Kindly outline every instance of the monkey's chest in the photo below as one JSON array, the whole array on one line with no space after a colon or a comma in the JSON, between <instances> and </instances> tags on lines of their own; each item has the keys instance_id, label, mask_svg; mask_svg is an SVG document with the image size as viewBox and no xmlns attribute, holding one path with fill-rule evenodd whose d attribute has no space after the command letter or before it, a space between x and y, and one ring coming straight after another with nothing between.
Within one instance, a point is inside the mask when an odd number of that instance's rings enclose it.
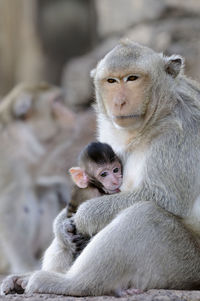
<instances>
[{"instance_id":1,"label":"monkey's chest","mask_svg":"<svg viewBox=\"0 0 200 301\"><path fill-rule=\"evenodd\" d=\"M131 191L134 189L138 188L142 183L144 179L146 162L147 156L147 152L141 151L135 151L130 155L126 161L123 168L123 183L121 187L120 188L121 191Z\"/></svg>"}]
</instances>

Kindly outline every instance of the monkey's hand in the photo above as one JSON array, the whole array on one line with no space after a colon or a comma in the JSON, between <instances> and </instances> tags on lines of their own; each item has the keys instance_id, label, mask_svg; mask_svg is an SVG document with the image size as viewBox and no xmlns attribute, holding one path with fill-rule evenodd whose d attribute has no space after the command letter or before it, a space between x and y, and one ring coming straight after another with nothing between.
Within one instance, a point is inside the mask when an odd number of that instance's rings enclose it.
<instances>
[{"instance_id":1,"label":"monkey's hand","mask_svg":"<svg viewBox=\"0 0 200 301\"><path fill-rule=\"evenodd\" d=\"M74 234L75 236L77 232L75 222L73 216L71 218L67 218L63 223L64 230L67 234L72 236L73 238Z\"/></svg>"},{"instance_id":2,"label":"monkey's hand","mask_svg":"<svg viewBox=\"0 0 200 301\"><path fill-rule=\"evenodd\" d=\"M61 244L62 243L65 246L69 247L73 253L73 254L75 258L79 255L86 245L90 238L88 236L82 235L79 233L77 233L76 224L75 226L74 216L70 217L72 218L67 218L66 210L64 208L59 214L56 218L54 222L54 233L57 238Z\"/></svg>"},{"instance_id":3,"label":"monkey's hand","mask_svg":"<svg viewBox=\"0 0 200 301\"><path fill-rule=\"evenodd\" d=\"M76 247L75 258L79 256L79 255L86 246L90 240L90 237L82 234L78 234L73 236L72 241L75 245Z\"/></svg>"},{"instance_id":4,"label":"monkey's hand","mask_svg":"<svg viewBox=\"0 0 200 301\"><path fill-rule=\"evenodd\" d=\"M76 228L73 217L69 218L67 218L66 212L65 208L64 210L62 210L56 218L53 225L55 237L57 237L61 243L65 245L65 246L69 246L72 245L72 241L73 236L77 234L76 232Z\"/></svg>"},{"instance_id":5,"label":"monkey's hand","mask_svg":"<svg viewBox=\"0 0 200 301\"><path fill-rule=\"evenodd\" d=\"M90 237L77 232L75 224L74 219L72 216L71 218L67 219L67 221L65 225L65 231L66 231L68 236L70 236L70 239L74 246L74 256L75 258L79 256L79 255L88 243L90 239Z\"/></svg>"}]
</instances>

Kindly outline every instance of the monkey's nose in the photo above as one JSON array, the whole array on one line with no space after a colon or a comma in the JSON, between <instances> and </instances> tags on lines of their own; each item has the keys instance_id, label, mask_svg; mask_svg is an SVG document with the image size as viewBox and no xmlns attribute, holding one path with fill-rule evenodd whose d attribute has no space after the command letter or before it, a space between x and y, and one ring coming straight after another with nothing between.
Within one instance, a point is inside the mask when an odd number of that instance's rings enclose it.
<instances>
[{"instance_id":1,"label":"monkey's nose","mask_svg":"<svg viewBox=\"0 0 200 301\"><path fill-rule=\"evenodd\" d=\"M120 109L122 109L126 104L126 100L123 100L120 105Z\"/></svg>"},{"instance_id":2,"label":"monkey's nose","mask_svg":"<svg viewBox=\"0 0 200 301\"><path fill-rule=\"evenodd\" d=\"M114 103L115 107L120 108L118 109L122 109L126 103L126 99L125 95L117 97L114 99Z\"/></svg>"},{"instance_id":3,"label":"monkey's nose","mask_svg":"<svg viewBox=\"0 0 200 301\"><path fill-rule=\"evenodd\" d=\"M126 100L124 99L121 100L117 102L119 103L116 103L116 106L121 109L123 108L126 103Z\"/></svg>"},{"instance_id":4,"label":"monkey's nose","mask_svg":"<svg viewBox=\"0 0 200 301\"><path fill-rule=\"evenodd\" d=\"M118 179L113 179L112 184L113 185L118 185L119 183Z\"/></svg>"}]
</instances>

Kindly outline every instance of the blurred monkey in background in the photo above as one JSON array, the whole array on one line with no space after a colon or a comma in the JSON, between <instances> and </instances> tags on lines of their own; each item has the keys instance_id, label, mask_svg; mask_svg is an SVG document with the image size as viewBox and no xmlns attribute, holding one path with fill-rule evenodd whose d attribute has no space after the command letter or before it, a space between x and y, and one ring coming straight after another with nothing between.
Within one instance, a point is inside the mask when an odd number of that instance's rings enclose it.
<instances>
[{"instance_id":1,"label":"blurred monkey in background","mask_svg":"<svg viewBox=\"0 0 200 301\"><path fill-rule=\"evenodd\" d=\"M46 151L45 142L55 136L61 124L62 127L64 116L66 111L62 102L62 91L58 88L44 83L32 85L26 84L21 84L15 87L0 103L0 138L1 142L0 153L0 243L1 247L0 262L0 273L29 271L39 267L40 261L40 257L52 239L52 222L61 209L65 206L69 198L69 190L66 184L66 179L62 176L51 173L47 174L41 174L41 164L46 156ZM62 108L62 115L59 114ZM66 116L70 118L70 113Z\"/></svg>"}]
</instances>

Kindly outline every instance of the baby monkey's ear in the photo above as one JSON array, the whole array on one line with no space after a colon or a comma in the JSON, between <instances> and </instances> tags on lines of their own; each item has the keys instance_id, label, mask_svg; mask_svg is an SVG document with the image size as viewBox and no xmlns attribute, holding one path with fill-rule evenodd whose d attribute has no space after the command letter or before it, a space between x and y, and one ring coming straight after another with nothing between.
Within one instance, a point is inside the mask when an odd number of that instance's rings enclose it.
<instances>
[{"instance_id":1,"label":"baby monkey's ear","mask_svg":"<svg viewBox=\"0 0 200 301\"><path fill-rule=\"evenodd\" d=\"M79 167L73 167L69 169L69 172L71 176L74 183L80 188L87 188L89 183L89 179L87 175L83 169Z\"/></svg>"}]
</instances>

